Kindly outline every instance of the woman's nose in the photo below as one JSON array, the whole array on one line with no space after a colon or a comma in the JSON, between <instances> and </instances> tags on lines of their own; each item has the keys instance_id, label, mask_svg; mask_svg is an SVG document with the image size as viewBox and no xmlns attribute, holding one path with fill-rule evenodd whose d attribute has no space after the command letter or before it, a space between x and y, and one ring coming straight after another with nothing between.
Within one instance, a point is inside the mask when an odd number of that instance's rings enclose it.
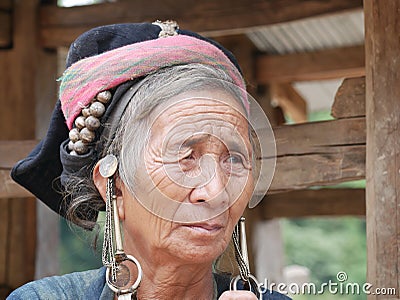
<instances>
[{"instance_id":1,"label":"woman's nose","mask_svg":"<svg viewBox=\"0 0 400 300\"><path fill-rule=\"evenodd\" d=\"M212 200L220 202L221 201L227 201L226 181L226 177L217 161L209 155L205 155L200 163L200 173L201 179L191 192L189 196L189 201L192 203L197 203L204 202Z\"/></svg>"}]
</instances>

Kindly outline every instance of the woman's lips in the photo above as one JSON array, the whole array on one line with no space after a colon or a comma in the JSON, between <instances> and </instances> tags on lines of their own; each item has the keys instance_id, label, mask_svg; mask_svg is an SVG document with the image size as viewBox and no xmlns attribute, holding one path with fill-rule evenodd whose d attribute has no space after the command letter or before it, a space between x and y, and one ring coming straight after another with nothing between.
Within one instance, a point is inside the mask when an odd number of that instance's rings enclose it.
<instances>
[{"instance_id":1,"label":"woman's lips","mask_svg":"<svg viewBox=\"0 0 400 300\"><path fill-rule=\"evenodd\" d=\"M182 225L194 231L196 231L200 233L204 233L209 234L215 233L221 230L224 227L220 224L214 224L205 223L201 223L197 224L188 224Z\"/></svg>"}]
</instances>

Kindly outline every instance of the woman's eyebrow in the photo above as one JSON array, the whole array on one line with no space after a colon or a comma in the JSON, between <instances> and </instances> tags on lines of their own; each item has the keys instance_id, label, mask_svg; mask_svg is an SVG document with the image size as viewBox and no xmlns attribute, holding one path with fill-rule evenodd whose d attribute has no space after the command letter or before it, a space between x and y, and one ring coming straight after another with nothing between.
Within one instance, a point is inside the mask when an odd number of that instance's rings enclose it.
<instances>
[{"instance_id":1,"label":"woman's eyebrow","mask_svg":"<svg viewBox=\"0 0 400 300\"><path fill-rule=\"evenodd\" d=\"M227 140L223 140L221 139L222 142L228 150L228 151L232 151L237 152L244 154L248 153L248 150L246 146L243 141L240 143L236 141L231 139ZM198 136L194 137L194 136L187 139L181 146L181 148L188 148L192 146L202 142L205 140L209 139L210 135L208 134L206 135Z\"/></svg>"},{"instance_id":2,"label":"woman's eyebrow","mask_svg":"<svg viewBox=\"0 0 400 300\"><path fill-rule=\"evenodd\" d=\"M247 147L243 144L245 143L237 143L236 141L232 141L232 140L230 141L226 141L224 142L227 148L231 153L231 151L238 152L244 154L248 153Z\"/></svg>"},{"instance_id":3,"label":"woman's eyebrow","mask_svg":"<svg viewBox=\"0 0 400 300\"><path fill-rule=\"evenodd\" d=\"M184 148L190 147L198 143L200 143L209 138L210 135L208 134L206 135L199 136L193 137L193 136L187 139L182 145L183 149Z\"/></svg>"}]
</instances>

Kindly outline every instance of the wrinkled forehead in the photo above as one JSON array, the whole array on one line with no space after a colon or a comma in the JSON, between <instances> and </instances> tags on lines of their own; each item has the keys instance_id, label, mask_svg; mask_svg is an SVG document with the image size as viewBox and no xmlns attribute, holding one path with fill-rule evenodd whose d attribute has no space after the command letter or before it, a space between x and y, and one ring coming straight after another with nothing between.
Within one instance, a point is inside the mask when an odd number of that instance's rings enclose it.
<instances>
[{"instance_id":1,"label":"wrinkled forehead","mask_svg":"<svg viewBox=\"0 0 400 300\"><path fill-rule=\"evenodd\" d=\"M171 121L181 118L187 118L191 120L201 119L208 120L219 120L223 122L237 123L237 126L245 126L247 130L247 115L240 100L235 97L232 93L217 89L212 90L188 91L173 97L158 106L152 114L153 121L163 121L167 119Z\"/></svg>"},{"instance_id":2,"label":"wrinkled forehead","mask_svg":"<svg viewBox=\"0 0 400 300\"><path fill-rule=\"evenodd\" d=\"M174 134L184 137L189 135L208 134L224 140L226 139L231 140L235 136L241 139L246 139L245 144L249 144L248 124L244 109L239 101L231 94L227 92L219 90L206 90L202 91L186 92L173 97L158 107L153 114L151 130L152 130L152 135L155 134L164 136Z\"/></svg>"}]
</instances>

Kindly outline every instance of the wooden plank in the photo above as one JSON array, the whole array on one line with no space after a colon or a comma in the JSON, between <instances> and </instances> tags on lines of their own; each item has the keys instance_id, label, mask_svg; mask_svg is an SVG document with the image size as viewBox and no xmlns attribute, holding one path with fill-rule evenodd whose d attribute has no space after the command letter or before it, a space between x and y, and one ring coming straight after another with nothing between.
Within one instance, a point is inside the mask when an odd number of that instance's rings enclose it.
<instances>
[{"instance_id":1,"label":"wooden plank","mask_svg":"<svg viewBox=\"0 0 400 300\"><path fill-rule=\"evenodd\" d=\"M321 153L334 153L335 149L341 153L343 146L361 145L365 145L366 141L366 131L365 118L361 117L359 118L345 119L306 123L302 124L286 125L273 128L277 149L277 155L282 156L299 155Z\"/></svg>"},{"instance_id":2,"label":"wooden plank","mask_svg":"<svg viewBox=\"0 0 400 300\"><path fill-rule=\"evenodd\" d=\"M294 190L304 189L309 187L316 186L332 185L337 183L365 178L365 145L360 146L334 147L327 147L324 153L289 156L278 157L274 176L269 191L273 193Z\"/></svg>"},{"instance_id":3,"label":"wooden plank","mask_svg":"<svg viewBox=\"0 0 400 300\"><path fill-rule=\"evenodd\" d=\"M11 30L11 26L12 20L11 13L7 11L4 11L0 9L0 48L5 48L10 47L12 43Z\"/></svg>"},{"instance_id":4,"label":"wooden plank","mask_svg":"<svg viewBox=\"0 0 400 300\"><path fill-rule=\"evenodd\" d=\"M396 296L384 296L385 299L399 299L400 287L400 174L400 103L399 99L400 91L400 76L399 72L400 66L399 54L400 42L398 35L400 28L399 16L400 2L395 0L380 1L376 0L365 0L365 21L366 35L365 39L366 49L366 108L367 130L367 183L366 188L367 210L367 281L374 287L394 288L397 292ZM378 295L369 295L367 299L383 299Z\"/></svg>"},{"instance_id":5,"label":"wooden plank","mask_svg":"<svg viewBox=\"0 0 400 300\"><path fill-rule=\"evenodd\" d=\"M270 194L266 196L257 208L264 219L279 218L294 218L316 216L342 216L346 215L359 216L365 216L365 189L319 189L317 190L303 190L274 194Z\"/></svg>"},{"instance_id":6,"label":"wooden plank","mask_svg":"<svg viewBox=\"0 0 400 300\"><path fill-rule=\"evenodd\" d=\"M258 57L256 65L256 77L258 82L265 84L272 82L289 82L300 81L321 80L326 79L356 77L365 75L364 46L354 46L306 53L282 55L262 55Z\"/></svg>"},{"instance_id":7,"label":"wooden plank","mask_svg":"<svg viewBox=\"0 0 400 300\"><path fill-rule=\"evenodd\" d=\"M302 123L307 122L307 104L303 97L296 91L290 83L270 83L270 90L273 106L278 106L282 108L283 112L287 115L296 123Z\"/></svg>"},{"instance_id":8,"label":"wooden plank","mask_svg":"<svg viewBox=\"0 0 400 300\"><path fill-rule=\"evenodd\" d=\"M41 34L42 43L44 47L52 47L67 46L80 34L89 28L106 24L130 22L138 22L173 19L177 21L182 28L202 33L209 36L218 36L244 33L251 28L272 24L327 14L362 8L362 1L334 0L321 1L307 0L273 0L269 1L257 0L253 1L241 0L232 1L228 0L215 1L211 0L198 1L174 0L152 1L138 0L136 1L124 1L113 3L104 3L95 5L65 8L43 5L40 10Z\"/></svg>"},{"instance_id":9,"label":"wooden plank","mask_svg":"<svg viewBox=\"0 0 400 300\"><path fill-rule=\"evenodd\" d=\"M0 169L11 169L17 161L27 156L31 150L35 147L38 142L37 140L22 140L14 141L0 140Z\"/></svg>"},{"instance_id":10,"label":"wooden plank","mask_svg":"<svg viewBox=\"0 0 400 300\"><path fill-rule=\"evenodd\" d=\"M359 77L355 78L348 78L343 81L337 92L335 96L334 102L332 106L331 113L333 117L338 118L345 118L354 117L365 116L365 77Z\"/></svg>"},{"instance_id":11,"label":"wooden plank","mask_svg":"<svg viewBox=\"0 0 400 300\"><path fill-rule=\"evenodd\" d=\"M1 181L0 190L0 199L11 198L19 198L32 197L32 194L28 191L13 181L10 176L10 169L0 169L0 183Z\"/></svg>"}]
</instances>

